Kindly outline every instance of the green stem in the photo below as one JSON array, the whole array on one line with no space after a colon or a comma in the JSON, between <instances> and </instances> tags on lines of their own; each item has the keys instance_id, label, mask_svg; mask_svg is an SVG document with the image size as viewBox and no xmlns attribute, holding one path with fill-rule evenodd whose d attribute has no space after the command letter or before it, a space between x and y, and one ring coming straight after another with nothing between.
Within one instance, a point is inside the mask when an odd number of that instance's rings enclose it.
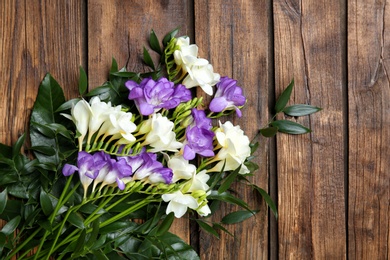
<instances>
[{"instance_id":1,"label":"green stem","mask_svg":"<svg viewBox=\"0 0 390 260\"><path fill-rule=\"evenodd\" d=\"M52 253L55 246L57 242L60 235L61 235L61 231L62 231L65 224L70 214L71 213L75 210L77 210L84 204L81 204L68 210L66 214L58 231L54 241L50 249L48 255L47 253L46 260L48 260L50 257L51 253Z\"/></svg>"},{"instance_id":2,"label":"green stem","mask_svg":"<svg viewBox=\"0 0 390 260\"><path fill-rule=\"evenodd\" d=\"M12 258L15 255L29 242L42 230L42 227L40 227L36 229L28 238L24 240L24 242L15 249L14 250L9 256L7 256L6 260L8 260ZM28 249L23 255L19 256L19 258L23 257L25 255L30 251Z\"/></svg>"}]
</instances>

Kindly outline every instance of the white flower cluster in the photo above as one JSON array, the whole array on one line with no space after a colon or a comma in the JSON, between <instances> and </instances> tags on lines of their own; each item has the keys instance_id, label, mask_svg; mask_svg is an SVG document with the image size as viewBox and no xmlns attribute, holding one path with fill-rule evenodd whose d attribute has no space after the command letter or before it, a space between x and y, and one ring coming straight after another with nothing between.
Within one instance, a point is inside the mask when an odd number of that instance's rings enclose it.
<instances>
[{"instance_id":1,"label":"white flower cluster","mask_svg":"<svg viewBox=\"0 0 390 260\"><path fill-rule=\"evenodd\" d=\"M213 95L213 90L212 86L218 83L220 79L220 75L213 72L213 67L207 60L202 58L198 58L198 47L194 44L190 44L190 41L189 37L178 37L177 40L176 45L180 50L175 50L174 55L175 63L179 66L181 66L184 72L189 73L184 79L182 83L184 85L188 88L191 88L196 86L200 86L207 95Z\"/></svg>"}]
</instances>

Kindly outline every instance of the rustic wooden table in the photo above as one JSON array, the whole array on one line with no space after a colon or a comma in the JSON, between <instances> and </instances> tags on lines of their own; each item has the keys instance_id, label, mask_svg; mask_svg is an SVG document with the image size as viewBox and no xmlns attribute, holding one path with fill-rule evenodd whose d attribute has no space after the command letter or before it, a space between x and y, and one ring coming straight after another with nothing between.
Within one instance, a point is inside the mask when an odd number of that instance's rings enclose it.
<instances>
[{"instance_id":1,"label":"rustic wooden table","mask_svg":"<svg viewBox=\"0 0 390 260\"><path fill-rule=\"evenodd\" d=\"M130 70L143 70L139 56L152 28L161 36L179 25L181 35L189 35L200 48L200 55L210 60L218 73L238 79L248 98L248 104L243 111L244 118L231 118L241 125L250 136L254 136L257 129L268 122L274 101L291 79L296 79L292 102L310 104L324 108L322 112L296 120L314 130L311 134L300 136L279 135L276 139L260 139L261 145L257 158L260 168L253 178L254 182L270 192L278 203L279 217L277 223L264 204L249 188L239 190L243 197L260 210L256 217L229 228L235 239L223 233L220 240L200 231L183 218L175 224L175 232L188 241L198 250L203 259L390 259L390 93L388 69L390 57L390 0L336 0L197 0L145 1L83 0L5 0L0 2L0 141L11 145L27 128L27 122L39 85L46 72L51 72L65 90L67 98L76 98L79 64L88 71L90 89L106 81L112 57ZM231 206L224 206L222 211L227 212Z\"/></svg>"}]
</instances>

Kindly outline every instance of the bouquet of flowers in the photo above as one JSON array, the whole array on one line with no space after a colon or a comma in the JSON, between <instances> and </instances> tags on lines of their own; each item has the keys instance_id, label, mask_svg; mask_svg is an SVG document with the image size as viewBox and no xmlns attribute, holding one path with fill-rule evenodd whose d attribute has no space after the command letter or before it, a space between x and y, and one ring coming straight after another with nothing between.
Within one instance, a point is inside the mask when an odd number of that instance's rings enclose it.
<instances>
[{"instance_id":1,"label":"bouquet of flowers","mask_svg":"<svg viewBox=\"0 0 390 260\"><path fill-rule=\"evenodd\" d=\"M80 67L79 98L66 101L61 87L49 74L43 79L31 114L29 136L31 153L26 155L22 152L26 137L22 135L12 147L0 143L0 218L8 222L0 231L0 255L2 259L113 259L198 259L197 253L181 239L168 231L174 219L179 218L188 212L190 218L196 221L201 228L213 234L217 234L216 229L228 232L223 225L240 222L256 214L246 203L230 191L232 183L239 182L249 185L262 195L276 215L276 207L266 192L247 179L258 167L252 160L258 144L248 138L239 126L222 118L234 112L238 117L242 116L240 109L247 102L242 89L235 80L215 73L209 61L198 57L198 47L187 37L175 37L177 30L173 30L164 37L161 44L154 32L150 33L149 48L159 56L157 63L145 47L142 60L151 70L142 73L130 72L125 68L119 69L117 63L113 58L108 81L89 92L86 73ZM279 132L295 134L308 133L309 129L292 121L274 119L258 132L268 138ZM283 112L292 116L301 116L316 112L320 109L307 105L295 105L286 107L293 85L293 81L282 94L276 103L276 114ZM220 201L237 205L244 209L229 214L216 224L205 220L217 210L217 206ZM194 95L193 87L200 88L213 99L208 104Z\"/></svg>"}]
</instances>

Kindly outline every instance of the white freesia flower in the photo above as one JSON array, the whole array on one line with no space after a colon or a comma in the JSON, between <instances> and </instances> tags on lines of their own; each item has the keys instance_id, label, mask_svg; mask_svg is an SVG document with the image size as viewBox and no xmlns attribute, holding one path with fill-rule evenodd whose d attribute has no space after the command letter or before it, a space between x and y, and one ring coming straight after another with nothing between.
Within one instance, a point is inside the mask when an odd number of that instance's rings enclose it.
<instances>
[{"instance_id":1,"label":"white freesia flower","mask_svg":"<svg viewBox=\"0 0 390 260\"><path fill-rule=\"evenodd\" d=\"M196 166L192 164L189 163L189 161L184 159L183 156L179 155L179 156L172 157L172 158L168 160L167 166L173 171L173 177L172 182L174 183L182 179L190 179L194 174L195 173L196 175Z\"/></svg>"},{"instance_id":2,"label":"white freesia flower","mask_svg":"<svg viewBox=\"0 0 390 260\"><path fill-rule=\"evenodd\" d=\"M127 113L122 111L117 110L113 110L111 114L109 114L109 119L104 122L99 132L99 137L102 133L106 136L112 135L113 138L120 139L119 143L123 143L124 144L133 142L137 139L131 134L136 130L136 125L131 121L132 117L132 113L128 112Z\"/></svg>"},{"instance_id":3,"label":"white freesia flower","mask_svg":"<svg viewBox=\"0 0 390 260\"><path fill-rule=\"evenodd\" d=\"M168 151L176 152L182 147L182 143L176 141L176 135L173 131L174 123L167 118L163 116L159 113L152 115L152 117L147 120L150 122L146 122L146 126L141 127L140 133L141 131L150 130L147 134L145 139L144 144L150 145L152 148L147 151L151 152L155 152Z\"/></svg>"},{"instance_id":4,"label":"white freesia flower","mask_svg":"<svg viewBox=\"0 0 390 260\"><path fill-rule=\"evenodd\" d=\"M189 71L188 69L188 74L184 79L182 83L182 84L186 86L186 88L191 88L196 86L200 86L205 93L209 95L213 95L213 90L212 86L213 86L218 83L220 79L220 75L218 73L214 73L213 71L213 67L210 63L205 65L201 66L192 66Z\"/></svg>"},{"instance_id":5,"label":"white freesia flower","mask_svg":"<svg viewBox=\"0 0 390 260\"><path fill-rule=\"evenodd\" d=\"M69 119L73 121L75 125L77 130L80 134L79 139L78 137L80 151L81 151L84 138L88 132L89 122L91 115L91 108L88 102L83 99L81 99L71 110L71 115L63 114L62 115Z\"/></svg>"},{"instance_id":6,"label":"white freesia flower","mask_svg":"<svg viewBox=\"0 0 390 260\"><path fill-rule=\"evenodd\" d=\"M114 113L114 111L120 111L122 106L112 107L110 102L106 103L107 102L102 102L98 96L94 97L90 100L91 114L91 116L89 122L89 126L88 143L89 143L91 138L96 131L98 131L101 126L105 121L109 119L109 117L110 113Z\"/></svg>"},{"instance_id":7,"label":"white freesia flower","mask_svg":"<svg viewBox=\"0 0 390 260\"><path fill-rule=\"evenodd\" d=\"M164 194L163 193L162 198L165 202L169 202L169 203L166 210L166 214L169 214L170 212L174 212L175 217L178 218L182 217L186 212L188 208L195 209L197 209L199 205L198 204L197 200L195 198L188 194L184 194L180 191L176 191L175 193L169 194Z\"/></svg>"},{"instance_id":8,"label":"white freesia flower","mask_svg":"<svg viewBox=\"0 0 390 260\"><path fill-rule=\"evenodd\" d=\"M223 124L219 123L220 127L215 132L217 140L221 148L217 155L216 154L215 160L220 160L215 167L214 167L208 171L221 171L225 163L224 171L229 171L237 169L241 165L239 173L242 174L249 173L248 169L243 163L245 162L246 158L250 156L251 151L249 146L250 142L249 139L240 128L240 126L235 126L229 121Z\"/></svg>"},{"instance_id":9,"label":"white freesia flower","mask_svg":"<svg viewBox=\"0 0 390 260\"><path fill-rule=\"evenodd\" d=\"M209 181L210 176L208 175L206 170L203 170L198 173L193 173L191 181L190 180L191 185L188 190L187 192L202 191L206 191L210 188L209 187L207 184L208 179Z\"/></svg>"},{"instance_id":10,"label":"white freesia flower","mask_svg":"<svg viewBox=\"0 0 390 260\"><path fill-rule=\"evenodd\" d=\"M201 59L197 57L198 55L198 46L194 44L190 44L190 40L189 37L179 37L176 42L176 46L177 46L181 49L179 50L175 50L174 53L174 57L175 63L179 66L181 66L184 71L187 72L191 69L192 66L203 66L208 64L209 62L205 59Z\"/></svg>"},{"instance_id":11,"label":"white freesia flower","mask_svg":"<svg viewBox=\"0 0 390 260\"><path fill-rule=\"evenodd\" d=\"M211 212L211 211L208 205L209 204L205 204L205 205L197 209L197 213L201 216L206 216L212 213Z\"/></svg>"}]
</instances>

